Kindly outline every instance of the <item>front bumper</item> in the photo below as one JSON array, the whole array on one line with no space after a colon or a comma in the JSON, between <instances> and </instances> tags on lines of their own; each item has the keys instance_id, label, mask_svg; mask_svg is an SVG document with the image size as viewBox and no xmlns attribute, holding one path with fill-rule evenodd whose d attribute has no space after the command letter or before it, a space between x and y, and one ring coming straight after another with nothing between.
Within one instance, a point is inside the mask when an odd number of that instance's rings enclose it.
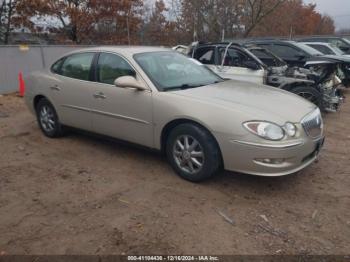
<instances>
[{"instance_id":1,"label":"front bumper","mask_svg":"<svg viewBox=\"0 0 350 262\"><path fill-rule=\"evenodd\" d=\"M315 140L309 139L293 141L287 144L270 144L272 145L250 143L234 140L229 140L229 142L223 143L219 142L223 156L224 166L226 170L262 176L282 176L298 172L306 167L315 161L324 143L324 137ZM263 160L271 160L271 162L265 161Z\"/></svg>"}]
</instances>

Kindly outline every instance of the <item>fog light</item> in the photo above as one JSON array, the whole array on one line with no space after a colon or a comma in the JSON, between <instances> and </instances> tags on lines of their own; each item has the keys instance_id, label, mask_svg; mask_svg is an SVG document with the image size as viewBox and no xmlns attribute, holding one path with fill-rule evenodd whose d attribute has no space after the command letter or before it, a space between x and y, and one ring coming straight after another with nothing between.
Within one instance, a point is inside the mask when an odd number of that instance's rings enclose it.
<instances>
[{"instance_id":1,"label":"fog light","mask_svg":"<svg viewBox=\"0 0 350 262\"><path fill-rule=\"evenodd\" d=\"M297 129L295 125L291 123L287 122L289 123L286 123L284 127L286 132L290 137L294 137L296 135L296 131Z\"/></svg>"},{"instance_id":2,"label":"fog light","mask_svg":"<svg viewBox=\"0 0 350 262\"><path fill-rule=\"evenodd\" d=\"M256 162L261 162L259 163L267 164L278 165L284 163L285 159L274 159L267 158L263 159L255 159Z\"/></svg>"}]
</instances>

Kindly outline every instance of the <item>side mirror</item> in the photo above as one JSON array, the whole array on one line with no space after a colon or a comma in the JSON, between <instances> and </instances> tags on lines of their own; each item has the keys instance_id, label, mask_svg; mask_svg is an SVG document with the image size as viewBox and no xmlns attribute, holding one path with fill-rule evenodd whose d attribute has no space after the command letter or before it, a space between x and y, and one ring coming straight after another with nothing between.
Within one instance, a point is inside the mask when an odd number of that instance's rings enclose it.
<instances>
[{"instance_id":1,"label":"side mirror","mask_svg":"<svg viewBox=\"0 0 350 262\"><path fill-rule=\"evenodd\" d=\"M118 78L117 78L114 83L117 87L124 88L133 88L138 90L143 91L148 89L144 84L138 81L135 77L131 76L123 76Z\"/></svg>"},{"instance_id":2,"label":"side mirror","mask_svg":"<svg viewBox=\"0 0 350 262\"><path fill-rule=\"evenodd\" d=\"M252 70L256 70L260 69L260 67L256 62L252 61L244 61L243 64L243 66L247 68Z\"/></svg>"}]
</instances>

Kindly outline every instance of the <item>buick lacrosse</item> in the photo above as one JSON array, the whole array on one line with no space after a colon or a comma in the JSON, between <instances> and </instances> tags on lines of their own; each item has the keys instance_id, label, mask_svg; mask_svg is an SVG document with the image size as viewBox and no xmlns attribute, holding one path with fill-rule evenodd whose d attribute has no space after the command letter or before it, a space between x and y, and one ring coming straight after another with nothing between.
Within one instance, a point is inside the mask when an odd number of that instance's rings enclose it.
<instances>
[{"instance_id":1,"label":"buick lacrosse","mask_svg":"<svg viewBox=\"0 0 350 262\"><path fill-rule=\"evenodd\" d=\"M308 166L316 159L324 141L322 117L318 108L302 98L282 90L252 83L231 80L226 81L196 61L168 49L148 47L96 47L69 53L54 63L49 69L32 73L27 78L27 91L25 97L27 105L37 117L40 128L45 135L51 138L58 137L63 134L65 127L73 127L127 141L164 152L175 171L182 177L191 181L200 181L214 175L221 169L263 176L280 176L294 173Z\"/></svg>"}]
</instances>

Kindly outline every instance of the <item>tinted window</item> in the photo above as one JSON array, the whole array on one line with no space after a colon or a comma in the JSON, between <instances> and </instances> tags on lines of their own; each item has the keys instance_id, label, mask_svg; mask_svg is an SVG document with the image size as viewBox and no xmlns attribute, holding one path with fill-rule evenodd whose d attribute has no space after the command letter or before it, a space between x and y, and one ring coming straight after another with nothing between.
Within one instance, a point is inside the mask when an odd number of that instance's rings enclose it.
<instances>
[{"instance_id":1,"label":"tinted window","mask_svg":"<svg viewBox=\"0 0 350 262\"><path fill-rule=\"evenodd\" d=\"M214 55L214 47L208 47L204 48L200 48L196 50L195 55L194 57L202 63L205 64L215 64Z\"/></svg>"},{"instance_id":2,"label":"tinted window","mask_svg":"<svg viewBox=\"0 0 350 262\"><path fill-rule=\"evenodd\" d=\"M282 66L286 65L286 63L278 57L276 56L266 49L261 49L251 48L253 49L248 49L248 50L261 60L264 63L269 66L273 66L275 67Z\"/></svg>"},{"instance_id":3,"label":"tinted window","mask_svg":"<svg viewBox=\"0 0 350 262\"><path fill-rule=\"evenodd\" d=\"M277 45L272 45L268 46L269 49L278 56L283 57L294 57L302 55L306 55L304 53L292 47L285 45L281 45L275 44Z\"/></svg>"},{"instance_id":4,"label":"tinted window","mask_svg":"<svg viewBox=\"0 0 350 262\"><path fill-rule=\"evenodd\" d=\"M93 60L94 54L95 53L83 53L81 54L75 54L67 57L64 61L62 66L61 73L64 76L82 80L89 80L91 65Z\"/></svg>"},{"instance_id":5,"label":"tinted window","mask_svg":"<svg viewBox=\"0 0 350 262\"><path fill-rule=\"evenodd\" d=\"M110 84L114 84L114 81L118 78L124 76L135 76L136 74L132 67L129 64L129 63L122 58L120 56L106 53L101 53L99 57L97 69L97 73L98 81L102 83Z\"/></svg>"},{"instance_id":6,"label":"tinted window","mask_svg":"<svg viewBox=\"0 0 350 262\"><path fill-rule=\"evenodd\" d=\"M246 67L244 64L245 61L251 61L255 62L255 60L243 52L239 50L233 48L229 48L227 52L226 56L224 60L224 66L241 67ZM226 48L220 48L219 50L220 56L220 60L222 64L222 58L223 58L225 54Z\"/></svg>"}]
</instances>

